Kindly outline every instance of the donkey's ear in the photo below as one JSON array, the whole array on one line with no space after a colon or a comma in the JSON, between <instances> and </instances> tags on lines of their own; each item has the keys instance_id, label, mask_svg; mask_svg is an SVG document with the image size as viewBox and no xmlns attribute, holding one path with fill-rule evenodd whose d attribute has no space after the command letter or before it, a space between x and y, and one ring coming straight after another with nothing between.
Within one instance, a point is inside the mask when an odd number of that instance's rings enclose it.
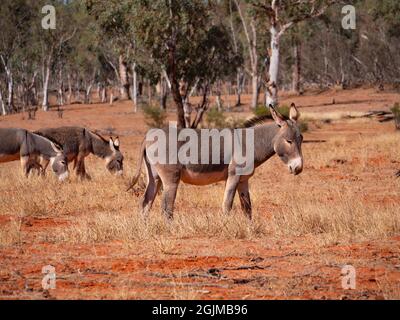
<instances>
[{"instance_id":1,"label":"donkey's ear","mask_svg":"<svg viewBox=\"0 0 400 320\"><path fill-rule=\"evenodd\" d=\"M110 147L113 152L117 151L116 150L115 145L114 147L114 142L112 138L113 137L110 137L109 142Z\"/></svg>"},{"instance_id":2,"label":"donkey's ear","mask_svg":"<svg viewBox=\"0 0 400 320\"><path fill-rule=\"evenodd\" d=\"M296 107L294 103L292 103L291 106L290 110L289 117L291 120L296 122L300 117L300 113Z\"/></svg>"},{"instance_id":3,"label":"donkey's ear","mask_svg":"<svg viewBox=\"0 0 400 320\"><path fill-rule=\"evenodd\" d=\"M120 147L120 141L118 136L117 136L114 141L114 146L118 148Z\"/></svg>"},{"instance_id":4,"label":"donkey's ear","mask_svg":"<svg viewBox=\"0 0 400 320\"><path fill-rule=\"evenodd\" d=\"M285 120L283 116L274 108L272 104L270 104L269 107L271 114L272 117L276 124L280 127L284 125L285 124Z\"/></svg>"}]
</instances>

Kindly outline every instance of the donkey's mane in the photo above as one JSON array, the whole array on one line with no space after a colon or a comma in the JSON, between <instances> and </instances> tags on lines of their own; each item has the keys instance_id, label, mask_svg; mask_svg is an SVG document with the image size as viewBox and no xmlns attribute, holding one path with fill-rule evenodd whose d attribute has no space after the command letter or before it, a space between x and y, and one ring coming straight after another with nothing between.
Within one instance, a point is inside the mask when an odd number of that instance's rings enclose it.
<instances>
[{"instance_id":1,"label":"donkey's mane","mask_svg":"<svg viewBox=\"0 0 400 320\"><path fill-rule=\"evenodd\" d=\"M51 138L39 132L30 132L31 134L39 136L45 139L50 141L51 142L58 148L62 150L63 150L63 146L58 143L58 142Z\"/></svg>"},{"instance_id":2,"label":"donkey's mane","mask_svg":"<svg viewBox=\"0 0 400 320\"><path fill-rule=\"evenodd\" d=\"M266 115L255 116L245 121L243 125L244 128L249 128L264 124L269 120L273 120L272 116L270 114L266 114ZM285 121L289 120L286 116L282 115Z\"/></svg>"},{"instance_id":3,"label":"donkey's mane","mask_svg":"<svg viewBox=\"0 0 400 320\"><path fill-rule=\"evenodd\" d=\"M107 143L109 143L105 138L98 133L97 132L88 130L89 132L96 136L104 142Z\"/></svg>"}]
</instances>

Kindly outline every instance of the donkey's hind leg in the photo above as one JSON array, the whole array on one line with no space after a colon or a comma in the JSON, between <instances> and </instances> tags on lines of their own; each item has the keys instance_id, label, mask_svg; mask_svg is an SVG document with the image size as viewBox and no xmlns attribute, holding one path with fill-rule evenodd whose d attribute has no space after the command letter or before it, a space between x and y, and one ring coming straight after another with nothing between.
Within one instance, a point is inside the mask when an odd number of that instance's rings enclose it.
<instances>
[{"instance_id":1,"label":"donkey's hind leg","mask_svg":"<svg viewBox=\"0 0 400 320\"><path fill-rule=\"evenodd\" d=\"M143 217L147 218L159 189L161 185L161 181L158 177L157 179L151 178L146 188L145 194L141 204L141 213Z\"/></svg>"},{"instance_id":2,"label":"donkey's hind leg","mask_svg":"<svg viewBox=\"0 0 400 320\"><path fill-rule=\"evenodd\" d=\"M179 183L179 179L176 183L166 184L163 183L164 189L162 195L162 211L165 216L168 220L172 220L173 218L173 214L175 201L178 187Z\"/></svg>"},{"instance_id":3,"label":"donkey's hind leg","mask_svg":"<svg viewBox=\"0 0 400 320\"><path fill-rule=\"evenodd\" d=\"M91 180L91 177L87 174L85 166L85 162L84 161L85 157L78 156L77 160L76 161L76 174L83 180Z\"/></svg>"},{"instance_id":4,"label":"donkey's hind leg","mask_svg":"<svg viewBox=\"0 0 400 320\"><path fill-rule=\"evenodd\" d=\"M244 181L241 181L238 186L237 191L239 195L242 210L247 217L251 220L252 218L252 207L250 197L248 180Z\"/></svg>"}]
</instances>

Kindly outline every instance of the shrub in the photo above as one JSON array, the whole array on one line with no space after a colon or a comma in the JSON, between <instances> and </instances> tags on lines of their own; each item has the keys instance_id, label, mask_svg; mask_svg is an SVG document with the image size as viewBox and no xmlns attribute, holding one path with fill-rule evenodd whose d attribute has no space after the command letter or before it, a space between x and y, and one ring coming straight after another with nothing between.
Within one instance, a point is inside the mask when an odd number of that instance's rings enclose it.
<instances>
[{"instance_id":1,"label":"shrub","mask_svg":"<svg viewBox=\"0 0 400 320\"><path fill-rule=\"evenodd\" d=\"M264 105L260 105L252 112L257 116L265 116L271 119L272 119L271 112L270 114L270 109L264 106ZM279 113L283 115L284 117L289 118L290 111L290 107L286 105L283 105L277 109ZM299 124L300 131L303 133L309 131L308 122L304 120L300 120L298 124Z\"/></svg>"},{"instance_id":2,"label":"shrub","mask_svg":"<svg viewBox=\"0 0 400 320\"><path fill-rule=\"evenodd\" d=\"M144 115L145 117L145 121L148 126L152 128L161 128L165 126L166 125L166 121L167 115L165 111L158 106L154 106L148 105L147 106L143 108Z\"/></svg>"},{"instance_id":3,"label":"shrub","mask_svg":"<svg viewBox=\"0 0 400 320\"><path fill-rule=\"evenodd\" d=\"M258 105L253 111L254 115L257 116L266 116L272 118L269 108L263 105ZM290 107L286 106L287 105L283 105L277 109L282 115L288 118L289 117Z\"/></svg>"},{"instance_id":4,"label":"shrub","mask_svg":"<svg viewBox=\"0 0 400 320\"><path fill-rule=\"evenodd\" d=\"M206 120L208 125L208 127L217 128L224 128L226 125L226 119L224 114L223 111L220 111L216 108L212 108L207 112L206 116Z\"/></svg>"},{"instance_id":5,"label":"shrub","mask_svg":"<svg viewBox=\"0 0 400 320\"><path fill-rule=\"evenodd\" d=\"M395 103L395 105L391 108L391 112L392 112L394 116L395 124L397 130L400 130L400 105L399 103Z\"/></svg>"}]
</instances>

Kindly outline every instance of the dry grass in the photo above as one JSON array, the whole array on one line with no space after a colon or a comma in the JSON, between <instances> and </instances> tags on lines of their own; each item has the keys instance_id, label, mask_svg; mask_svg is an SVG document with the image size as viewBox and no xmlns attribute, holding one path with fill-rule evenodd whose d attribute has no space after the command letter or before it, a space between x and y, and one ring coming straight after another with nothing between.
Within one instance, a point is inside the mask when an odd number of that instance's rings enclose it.
<instances>
[{"instance_id":1,"label":"dry grass","mask_svg":"<svg viewBox=\"0 0 400 320\"><path fill-rule=\"evenodd\" d=\"M218 213L176 214L175 218L173 222L168 222L158 212L152 215L149 219L145 220L137 214L117 214L104 213L98 213L94 216L85 216L79 219L76 223L72 223L68 228L62 228L55 230L51 233L46 235L44 240L52 242L77 243L90 243L114 241L139 241L150 240L158 251L165 253L172 252L174 247L170 239L181 239L193 237L201 237L225 239L255 239L263 237L267 234L267 228L264 222L258 218L250 223L242 214L233 214L229 216Z\"/></svg>"},{"instance_id":2,"label":"dry grass","mask_svg":"<svg viewBox=\"0 0 400 320\"><path fill-rule=\"evenodd\" d=\"M289 196L289 200L292 205L286 208L280 209L278 214L273 214L272 225L276 235L289 236L302 236L311 235L316 236L321 240L323 244L329 244L386 238L400 234L400 216L398 206L393 204L388 206L382 205L374 205L364 204L362 197L355 197L339 190L334 190L328 194L335 199L335 205L320 200L304 199L304 194L301 195Z\"/></svg>"},{"instance_id":3,"label":"dry grass","mask_svg":"<svg viewBox=\"0 0 400 320\"><path fill-rule=\"evenodd\" d=\"M21 227L22 220L20 217L16 217L11 220L11 221L4 224L0 224L0 247L4 247L18 245L20 244L22 240L22 236Z\"/></svg>"},{"instance_id":4,"label":"dry grass","mask_svg":"<svg viewBox=\"0 0 400 320\"><path fill-rule=\"evenodd\" d=\"M51 218L64 217L68 225L41 231L41 241L69 243L90 243L114 241L137 241L150 240L159 252L172 252L173 247L168 239L182 239L196 237L227 239L259 239L272 236L295 236L314 235L324 243L341 242L393 236L400 233L400 217L397 206L392 203L368 203L368 191L360 192L351 181L331 180L327 185L318 171L332 167L340 174L361 176L372 173L371 160L380 157L390 162L400 159L399 134L393 133L370 137L362 136L350 140L345 137L337 137L323 144L305 146L304 150L306 165L304 176L293 185L281 163L275 159L259 169L259 174L252 181L251 187L254 207L254 220L250 223L238 209L229 216L221 215L220 208L223 192L223 183L201 189L182 185L179 192L175 220L170 224L160 215L159 196L148 221L144 221L137 212L139 199L124 191L127 181L109 175L98 160L91 159L88 165L94 180L88 182L82 182L73 177L68 183L61 184L49 173L47 178L33 177L27 180L19 174L17 163L2 165L0 191L4 196L0 204L0 215ZM274 200L278 206L268 218L257 208L267 200L261 175L270 177ZM17 222L12 222L8 227L2 226L1 241L2 245L15 243L21 232ZM394 194L400 182L388 176L385 183L391 185ZM308 167L317 171L307 172Z\"/></svg>"}]
</instances>

